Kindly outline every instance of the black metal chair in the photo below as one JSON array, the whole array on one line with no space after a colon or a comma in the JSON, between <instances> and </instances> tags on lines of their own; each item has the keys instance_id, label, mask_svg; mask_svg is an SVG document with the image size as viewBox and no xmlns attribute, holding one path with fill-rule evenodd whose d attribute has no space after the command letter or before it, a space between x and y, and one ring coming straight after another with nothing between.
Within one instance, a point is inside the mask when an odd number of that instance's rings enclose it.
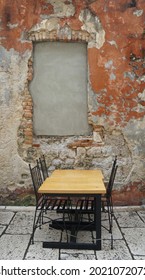
<instances>
[{"instance_id":1,"label":"black metal chair","mask_svg":"<svg viewBox=\"0 0 145 280\"><path fill-rule=\"evenodd\" d=\"M116 174L117 168L116 170L117 162L117 156L115 156L115 158L113 162L111 171L110 176L108 183L105 183L106 187L106 194L102 196L102 211L105 212L105 207L107 200L108 197L111 198L111 202L112 200L112 190L113 186L112 183L113 177L115 180L115 177L114 177ZM112 213L113 211L113 202L112 204ZM113 182L114 184L114 181Z\"/></svg>"},{"instance_id":2,"label":"black metal chair","mask_svg":"<svg viewBox=\"0 0 145 280\"><path fill-rule=\"evenodd\" d=\"M48 170L45 157L43 154L43 156L39 158L40 167L42 172L43 177L44 181L48 176L49 178Z\"/></svg>"},{"instance_id":3,"label":"black metal chair","mask_svg":"<svg viewBox=\"0 0 145 280\"><path fill-rule=\"evenodd\" d=\"M108 183L105 183L106 187L106 194L104 195L102 195L102 200L101 202L102 206L102 210L103 212L107 211L105 209L106 203L108 198L112 197L112 191L113 185L112 187L113 178L115 179L116 172L115 169L117 165L117 156L115 156L115 160L113 162L111 171L110 176ZM80 199L78 200L76 205L76 209L79 210L83 211L83 213L88 214L86 213L92 214L93 212L94 207L94 203L92 199L85 197L85 199ZM113 211L113 204L112 206L112 213ZM112 202L112 199L111 200Z\"/></svg>"},{"instance_id":4,"label":"black metal chair","mask_svg":"<svg viewBox=\"0 0 145 280\"><path fill-rule=\"evenodd\" d=\"M103 211L107 213L108 214L109 228L108 227L109 232L111 235L111 249L113 249L113 231L112 233L113 225L113 220L114 214L113 209L112 192L113 187L116 174L118 166L117 164L114 168L109 180L109 182L107 186L106 193L102 198Z\"/></svg>"},{"instance_id":5,"label":"black metal chair","mask_svg":"<svg viewBox=\"0 0 145 280\"><path fill-rule=\"evenodd\" d=\"M34 218L33 224L33 228L31 238L33 244L34 242L34 235L35 231L38 226L41 228L41 226L43 223L43 216L46 203L46 199L44 195L39 194L38 191L39 188L43 182L40 170L38 163L33 167L32 168L30 164L29 163L29 167L32 180L35 196L36 204Z\"/></svg>"},{"instance_id":6,"label":"black metal chair","mask_svg":"<svg viewBox=\"0 0 145 280\"><path fill-rule=\"evenodd\" d=\"M70 198L66 197L62 198L56 197L51 197L48 195L38 193L38 188L42 185L43 181L38 160L37 159L37 163L33 168L29 163L29 167L33 185L35 196L36 201L34 219L33 223L33 227L31 237L32 244L34 244L34 235L36 228L40 228L41 230L41 226L47 223L51 223L52 221L52 225L55 223L56 228L67 231L66 226L66 213L70 221L69 213L72 206L71 207L71 202ZM62 218L60 218L53 220L51 219L51 215L47 215L47 210L51 211L55 211L61 213L62 213ZM60 220L62 221L60 224Z\"/></svg>"},{"instance_id":7,"label":"black metal chair","mask_svg":"<svg viewBox=\"0 0 145 280\"><path fill-rule=\"evenodd\" d=\"M113 226L113 210L112 191L116 174L118 166L117 163L117 156L116 156L114 161L112 167L108 184L106 186L106 193L104 196L103 194L101 200L102 208L102 212L103 212L107 213L108 217L108 219L109 227L102 226L107 230L108 230L111 235L111 249L113 249L113 234L112 230ZM79 215L80 219L80 224L83 220L85 215L87 214L88 216L88 221L93 225L94 221L93 217L92 216L94 213L94 200L91 199L86 197L85 199L79 199L77 202L75 211L80 214ZM93 230L93 226L88 225L88 228L92 228Z\"/></svg>"}]
</instances>

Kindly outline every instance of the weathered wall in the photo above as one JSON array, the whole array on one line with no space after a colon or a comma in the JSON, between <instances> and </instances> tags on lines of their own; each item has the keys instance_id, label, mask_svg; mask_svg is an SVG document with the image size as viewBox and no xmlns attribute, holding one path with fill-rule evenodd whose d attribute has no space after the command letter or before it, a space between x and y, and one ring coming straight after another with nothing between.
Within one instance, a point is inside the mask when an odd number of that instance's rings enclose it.
<instances>
[{"instance_id":1,"label":"weathered wall","mask_svg":"<svg viewBox=\"0 0 145 280\"><path fill-rule=\"evenodd\" d=\"M145 203L145 106L145 31L144 27L145 13L145 0L114 0L110 1L100 0L93 1L89 0L84 1L78 0L61 1L47 0L0 0L0 39L1 43L0 52L0 173L1 203L7 204L29 203L30 199L29 195L32 190L28 167L28 162L34 163L37 157L45 153L50 172L56 168L103 168L105 177L109 176L110 169L114 155L118 155L118 161L119 165L114 192L114 202L121 205L130 204L140 204ZM93 128L93 133L87 137L34 137L32 119L33 113L33 102L29 90L29 84L33 77L33 42L42 41L83 41L88 43L88 120Z\"/></svg>"}]
</instances>

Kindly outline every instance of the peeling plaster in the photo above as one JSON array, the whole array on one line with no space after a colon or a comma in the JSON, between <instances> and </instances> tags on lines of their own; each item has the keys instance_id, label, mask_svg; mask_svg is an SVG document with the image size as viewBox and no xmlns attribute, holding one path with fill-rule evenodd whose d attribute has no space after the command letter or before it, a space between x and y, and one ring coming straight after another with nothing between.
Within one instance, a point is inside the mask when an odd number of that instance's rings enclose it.
<instances>
[{"instance_id":1,"label":"peeling plaster","mask_svg":"<svg viewBox=\"0 0 145 280\"><path fill-rule=\"evenodd\" d=\"M105 63L105 68L107 69L111 69L113 64L113 60L110 60Z\"/></svg>"},{"instance_id":2,"label":"peeling plaster","mask_svg":"<svg viewBox=\"0 0 145 280\"><path fill-rule=\"evenodd\" d=\"M145 101L145 88L142 93L141 91L138 95L139 98L143 101Z\"/></svg>"},{"instance_id":3,"label":"peeling plaster","mask_svg":"<svg viewBox=\"0 0 145 280\"><path fill-rule=\"evenodd\" d=\"M131 72L125 72L124 75L125 78L128 78L133 81L135 80L135 74Z\"/></svg>"},{"instance_id":4,"label":"peeling plaster","mask_svg":"<svg viewBox=\"0 0 145 280\"><path fill-rule=\"evenodd\" d=\"M112 73L110 75L110 80L116 80L116 75Z\"/></svg>"},{"instance_id":5,"label":"peeling plaster","mask_svg":"<svg viewBox=\"0 0 145 280\"><path fill-rule=\"evenodd\" d=\"M47 19L40 21L42 22L38 24L33 27L29 30L29 33L34 32L39 32L49 30L47 31L57 30L59 26L60 21L58 20L60 19L54 18L50 18L52 19Z\"/></svg>"},{"instance_id":6,"label":"peeling plaster","mask_svg":"<svg viewBox=\"0 0 145 280\"><path fill-rule=\"evenodd\" d=\"M138 17L142 16L143 14L143 10L137 10L133 12L134 15Z\"/></svg>"},{"instance_id":7,"label":"peeling plaster","mask_svg":"<svg viewBox=\"0 0 145 280\"><path fill-rule=\"evenodd\" d=\"M75 8L74 5L73 5L71 0L67 1L68 2L66 5L66 0L61 0L57 1L53 0L47 0L47 3L51 4L53 6L54 10L54 15L57 15L57 17L69 17L74 16L75 12Z\"/></svg>"},{"instance_id":8,"label":"peeling plaster","mask_svg":"<svg viewBox=\"0 0 145 280\"><path fill-rule=\"evenodd\" d=\"M128 183L128 188L135 201L140 189L140 185L145 183L145 165L144 161L145 155L145 101L144 82L145 82L143 53L144 31L143 13L145 5L144 1L134 1L122 2L95 0L97 1L67 1L63 0L57 1L52 0L22 1L23 5L15 0L7 5L6 1L1 1L0 7L1 17L0 37L2 43L0 59L1 82L0 87L1 92L0 101L1 105L0 116L1 153L0 164L0 184L4 189L5 194L10 190L17 192L16 187L19 187L19 194L26 187L30 188L30 181L24 180L23 174L29 175L28 162L34 162L42 153L46 153L50 174L56 167L65 168L94 168L101 167L104 171L105 177L109 176L113 157L116 153L118 155L119 169L117 176L117 182L116 189L121 191L125 188L124 184ZM89 67L88 100L88 119L94 129L85 139L81 137L51 138L36 139L32 132L32 123L31 116L32 107L28 87L28 80L32 79L32 64L29 60L32 54L32 41L53 41L57 40L87 42L88 46ZM80 143L76 149L72 150L66 146L76 140ZM104 135L102 143L99 129L94 130L102 126ZM85 143L94 143L85 147L80 145ZM130 60L130 54L139 59ZM129 194L127 198L123 203L129 202ZM24 118L24 114L28 117L27 122ZM30 134L32 140L28 142ZM135 25L135 34L132 30ZM141 198L136 202L141 203ZM4 12L8 7L8 13ZM142 198L145 193L141 192ZM140 184L135 185L136 181ZM27 130L28 135L24 132Z\"/></svg>"},{"instance_id":9,"label":"peeling plaster","mask_svg":"<svg viewBox=\"0 0 145 280\"><path fill-rule=\"evenodd\" d=\"M80 21L83 22L83 27L82 25L81 29L87 31L88 33L95 34L95 40L92 40L92 42L89 42L88 46L89 48L93 47L97 47L95 48L100 49L103 45L105 41L105 32L102 27L102 25L98 17L96 15L96 17L87 9L83 10L82 10L79 16Z\"/></svg>"},{"instance_id":10,"label":"peeling plaster","mask_svg":"<svg viewBox=\"0 0 145 280\"><path fill-rule=\"evenodd\" d=\"M112 46L114 45L117 49L118 47L116 41L112 40L107 42Z\"/></svg>"},{"instance_id":11,"label":"peeling plaster","mask_svg":"<svg viewBox=\"0 0 145 280\"><path fill-rule=\"evenodd\" d=\"M30 54L27 50L21 57L17 52L12 49L10 51L6 51L3 47L1 50L1 63L0 67L4 68L2 73L1 71L1 76L3 76L3 83L0 84L0 89L1 93L0 98L1 107L0 114L0 132L1 138L0 136L1 157L0 162L1 168L1 172L3 172L3 176L0 176L0 185L5 185L5 189L8 185L9 187L16 184L15 183L20 175L19 171L23 169L26 164L22 159L18 157L17 152L17 132L22 116L22 91L24 88L24 84L26 80L26 76L25 71L21 71L22 69L26 69L27 65L27 60ZM16 169L16 162L14 158L20 159L20 161L17 161L17 166L20 167ZM5 65L7 67L2 67ZM4 179L5 184L3 182ZM16 172L13 171L16 170Z\"/></svg>"},{"instance_id":12,"label":"peeling plaster","mask_svg":"<svg viewBox=\"0 0 145 280\"><path fill-rule=\"evenodd\" d=\"M94 45L97 49L100 49L103 45L105 42L105 32L106 31L102 30L96 33L96 43ZM90 44L89 43L89 47L93 47L94 46Z\"/></svg>"},{"instance_id":13,"label":"peeling plaster","mask_svg":"<svg viewBox=\"0 0 145 280\"><path fill-rule=\"evenodd\" d=\"M7 25L10 29L14 29L14 28L18 27L18 24L14 24L8 23Z\"/></svg>"},{"instance_id":14,"label":"peeling plaster","mask_svg":"<svg viewBox=\"0 0 145 280\"><path fill-rule=\"evenodd\" d=\"M59 18L54 17L49 19L42 20L39 24L37 24L30 29L28 33L28 36L30 40L38 41L42 40L46 40L48 35L49 34L46 33L55 31L57 35L57 37L62 39L64 38L68 38L66 39L71 40L73 36L75 37L77 36L72 34L75 33L77 34L78 39L86 41L86 37L87 38L88 44L88 48L90 48L94 47L98 49L100 49L103 45L105 41L105 32L102 28L102 26L98 17L94 17L94 16L88 9L84 9L86 10L81 11L79 18L84 24L81 28L82 31L85 32L84 34L79 31L73 31L67 23L62 27L61 28L61 23ZM50 37L51 39L51 34Z\"/></svg>"},{"instance_id":15,"label":"peeling plaster","mask_svg":"<svg viewBox=\"0 0 145 280\"><path fill-rule=\"evenodd\" d=\"M93 15L88 9L84 9L86 10L82 10L79 16L80 21L82 21L84 25L83 24L82 29L87 31L89 33L94 33L99 32L102 28L101 22L100 21L98 17Z\"/></svg>"}]
</instances>

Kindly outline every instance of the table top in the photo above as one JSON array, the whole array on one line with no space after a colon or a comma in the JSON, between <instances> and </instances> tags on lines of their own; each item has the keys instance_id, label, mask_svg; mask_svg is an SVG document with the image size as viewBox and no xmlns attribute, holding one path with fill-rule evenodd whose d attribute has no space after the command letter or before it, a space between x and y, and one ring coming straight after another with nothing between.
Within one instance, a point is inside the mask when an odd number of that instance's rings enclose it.
<instances>
[{"instance_id":1,"label":"table top","mask_svg":"<svg viewBox=\"0 0 145 280\"><path fill-rule=\"evenodd\" d=\"M59 169L57 170L56 170L52 173L51 178L58 177L65 177L65 178L69 177L73 178L77 178L81 177L82 178L95 177L96 180L96 175L98 179L103 179L104 177L101 170L99 169L93 170L89 170L73 169Z\"/></svg>"},{"instance_id":2,"label":"table top","mask_svg":"<svg viewBox=\"0 0 145 280\"><path fill-rule=\"evenodd\" d=\"M65 169L67 170L55 170L50 177L49 177L45 180L41 186L38 191L39 193L54 194L102 194L106 193L106 189L103 180L103 175L101 171L102 170L71 170Z\"/></svg>"}]
</instances>

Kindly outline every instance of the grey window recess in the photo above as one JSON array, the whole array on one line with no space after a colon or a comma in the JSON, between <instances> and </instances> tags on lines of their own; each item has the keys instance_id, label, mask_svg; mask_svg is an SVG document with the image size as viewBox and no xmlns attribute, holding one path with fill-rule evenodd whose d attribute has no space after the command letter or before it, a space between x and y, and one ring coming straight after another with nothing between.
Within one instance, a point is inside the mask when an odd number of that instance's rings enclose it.
<instances>
[{"instance_id":1,"label":"grey window recess","mask_svg":"<svg viewBox=\"0 0 145 280\"><path fill-rule=\"evenodd\" d=\"M34 65L33 63L34 74L33 79L30 85L30 90L33 100L33 128L36 135L60 136L75 135L84 135L89 133L88 116L88 108L87 85L88 80L87 57L87 44L83 43L46 42L34 43Z\"/></svg>"}]
</instances>

